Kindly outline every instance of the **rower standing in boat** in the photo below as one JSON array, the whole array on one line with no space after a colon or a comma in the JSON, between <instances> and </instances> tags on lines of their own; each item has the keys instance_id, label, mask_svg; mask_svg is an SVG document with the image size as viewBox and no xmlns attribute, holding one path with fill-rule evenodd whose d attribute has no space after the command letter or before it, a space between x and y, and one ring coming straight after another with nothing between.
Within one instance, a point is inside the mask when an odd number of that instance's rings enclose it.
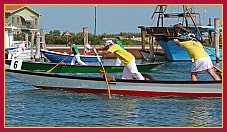
<instances>
[{"instance_id":1,"label":"rower standing in boat","mask_svg":"<svg viewBox=\"0 0 227 132\"><path fill-rule=\"evenodd\" d=\"M211 60L209 56L204 49L201 43L197 41L194 34L190 33L186 36L186 41L182 42L181 43L178 39L174 39L174 42L181 47L185 48L188 54L191 58L193 63L192 65L191 72L191 80L193 81L197 81L197 76L198 72L203 71L207 71L214 80L220 80L220 79L216 73L215 73L213 69L213 65Z\"/></svg>"},{"instance_id":2,"label":"rower standing in boat","mask_svg":"<svg viewBox=\"0 0 227 132\"><path fill-rule=\"evenodd\" d=\"M121 41L119 37L117 37L115 38L116 44L117 44L124 49L125 49L125 48ZM118 57L116 60L116 66L120 66L121 65L121 61Z\"/></svg>"},{"instance_id":3,"label":"rower standing in boat","mask_svg":"<svg viewBox=\"0 0 227 132\"><path fill-rule=\"evenodd\" d=\"M86 55L90 55L90 51L91 53L90 49L91 51L91 45L90 47L91 41L89 41L85 46L85 51L84 51Z\"/></svg>"},{"instance_id":4,"label":"rower standing in boat","mask_svg":"<svg viewBox=\"0 0 227 132\"><path fill-rule=\"evenodd\" d=\"M77 44L71 44L71 42L68 42L68 43L70 47L70 53L68 54L72 54L73 52L74 56L71 62L71 65L75 65L75 61L76 62L80 65L88 65L82 61L81 61L80 57L80 53L77 46L75 45Z\"/></svg>"},{"instance_id":5,"label":"rower standing in boat","mask_svg":"<svg viewBox=\"0 0 227 132\"><path fill-rule=\"evenodd\" d=\"M20 44L19 44L17 49L13 50L10 52L9 51L9 56L13 56L12 57L12 59L15 59L22 54L25 50L25 43L24 42ZM9 58L11 57L7 57ZM15 52L17 53L14 53Z\"/></svg>"},{"instance_id":6,"label":"rower standing in boat","mask_svg":"<svg viewBox=\"0 0 227 132\"><path fill-rule=\"evenodd\" d=\"M118 59L119 58L124 64L124 68L122 76L122 79L133 79L134 76L137 80L145 80L145 79L138 70L135 62L135 57L129 52L128 52L122 48L117 44L115 44L111 41L107 41L104 45L104 48L96 48L99 49L105 50L100 54L105 54L112 53L116 55Z\"/></svg>"}]
</instances>

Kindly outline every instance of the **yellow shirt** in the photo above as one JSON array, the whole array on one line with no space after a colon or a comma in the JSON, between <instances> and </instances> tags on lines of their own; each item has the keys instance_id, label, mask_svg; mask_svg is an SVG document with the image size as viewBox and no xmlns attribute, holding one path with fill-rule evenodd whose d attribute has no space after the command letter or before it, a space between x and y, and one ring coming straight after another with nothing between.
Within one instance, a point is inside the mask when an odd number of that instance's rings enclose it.
<instances>
[{"instance_id":1,"label":"yellow shirt","mask_svg":"<svg viewBox=\"0 0 227 132\"><path fill-rule=\"evenodd\" d=\"M192 61L193 62L199 58L204 57L209 57L209 56L204 49L202 44L200 42L196 41L193 41L192 40L188 41L180 42L180 47L181 47L185 48L189 56L191 57Z\"/></svg>"},{"instance_id":2,"label":"yellow shirt","mask_svg":"<svg viewBox=\"0 0 227 132\"><path fill-rule=\"evenodd\" d=\"M125 65L129 64L132 60L134 57L130 52L128 52L122 48L117 44L115 44L111 46L110 47L108 50L110 52L115 54L124 64Z\"/></svg>"}]
</instances>

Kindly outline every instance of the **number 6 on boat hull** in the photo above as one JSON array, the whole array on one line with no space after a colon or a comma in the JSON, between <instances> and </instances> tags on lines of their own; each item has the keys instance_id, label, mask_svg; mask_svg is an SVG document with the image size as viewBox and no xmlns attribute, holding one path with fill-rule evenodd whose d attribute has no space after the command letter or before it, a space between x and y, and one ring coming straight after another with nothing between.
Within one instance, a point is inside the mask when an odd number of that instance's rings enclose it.
<instances>
[{"instance_id":1,"label":"number 6 on boat hull","mask_svg":"<svg viewBox=\"0 0 227 132\"><path fill-rule=\"evenodd\" d=\"M10 69L15 70L21 70L22 62L24 60L17 59L13 59L10 66Z\"/></svg>"}]
</instances>

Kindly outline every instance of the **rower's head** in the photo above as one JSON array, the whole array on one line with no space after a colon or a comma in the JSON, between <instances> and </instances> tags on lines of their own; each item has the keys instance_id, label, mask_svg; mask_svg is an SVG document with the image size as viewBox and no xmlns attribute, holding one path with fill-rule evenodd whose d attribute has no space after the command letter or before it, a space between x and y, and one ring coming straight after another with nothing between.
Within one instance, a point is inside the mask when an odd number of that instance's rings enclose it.
<instances>
[{"instance_id":1,"label":"rower's head","mask_svg":"<svg viewBox=\"0 0 227 132\"><path fill-rule=\"evenodd\" d=\"M108 48L107 49L114 44L112 40L107 40L104 45L104 48Z\"/></svg>"},{"instance_id":2,"label":"rower's head","mask_svg":"<svg viewBox=\"0 0 227 132\"><path fill-rule=\"evenodd\" d=\"M186 40L196 40L195 34L190 33L186 36Z\"/></svg>"}]
</instances>

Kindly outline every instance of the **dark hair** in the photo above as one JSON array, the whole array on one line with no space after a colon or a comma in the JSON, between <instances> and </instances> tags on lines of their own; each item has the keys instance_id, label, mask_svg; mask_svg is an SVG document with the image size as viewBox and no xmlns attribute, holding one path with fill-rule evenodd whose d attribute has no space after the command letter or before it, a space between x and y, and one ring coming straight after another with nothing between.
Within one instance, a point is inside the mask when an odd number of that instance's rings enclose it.
<instances>
[{"instance_id":1,"label":"dark hair","mask_svg":"<svg viewBox=\"0 0 227 132\"><path fill-rule=\"evenodd\" d=\"M119 40L120 40L120 37L117 37L114 39Z\"/></svg>"}]
</instances>

